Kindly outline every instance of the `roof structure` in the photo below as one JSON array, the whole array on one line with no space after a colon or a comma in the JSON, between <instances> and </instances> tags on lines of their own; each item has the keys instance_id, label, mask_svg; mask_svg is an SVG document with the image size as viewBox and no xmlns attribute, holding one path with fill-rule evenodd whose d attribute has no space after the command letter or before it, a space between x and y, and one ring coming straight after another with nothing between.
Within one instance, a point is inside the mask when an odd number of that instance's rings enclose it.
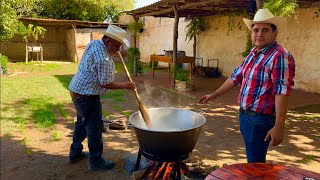
<instances>
[{"instance_id":1,"label":"roof structure","mask_svg":"<svg viewBox=\"0 0 320 180\"><path fill-rule=\"evenodd\" d=\"M179 17L191 17L208 16L226 13L231 12L241 11L245 10L249 2L251 1L255 2L255 0L160 0L152 4L136 9L129 11L125 11L124 13L131 15L135 17L151 16L158 17L166 17L173 18L175 17L174 10L175 5L178 9L179 13ZM309 6L315 2L319 2L319 0L298 0L298 3L302 6Z\"/></svg>"},{"instance_id":2,"label":"roof structure","mask_svg":"<svg viewBox=\"0 0 320 180\"><path fill-rule=\"evenodd\" d=\"M35 22L40 25L70 25L70 26L74 25L79 28L84 28L88 27L93 28L106 28L108 27L110 23L96 22L85 21L73 20L64 20L52 19L36 18L22 17L18 19L23 22ZM121 27L125 29L126 25L115 23L111 23L113 24Z\"/></svg>"}]
</instances>

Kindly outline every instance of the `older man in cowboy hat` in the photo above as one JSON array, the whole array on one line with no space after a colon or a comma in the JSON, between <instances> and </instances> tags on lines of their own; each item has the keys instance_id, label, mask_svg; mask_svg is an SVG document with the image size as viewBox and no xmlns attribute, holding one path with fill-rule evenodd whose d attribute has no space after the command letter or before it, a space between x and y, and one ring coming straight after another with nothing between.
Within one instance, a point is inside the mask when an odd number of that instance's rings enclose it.
<instances>
[{"instance_id":1,"label":"older man in cowboy hat","mask_svg":"<svg viewBox=\"0 0 320 180\"><path fill-rule=\"evenodd\" d=\"M70 148L69 158L69 162L73 163L86 157L89 156L89 170L107 170L112 169L115 165L115 163L109 160L105 160L102 156L103 148L102 133L103 129L102 114L102 108L100 100L100 95L105 94L108 89L135 89L135 84L130 82L118 82L114 81L114 63L112 59L113 55L117 52L122 44L129 46L128 40L125 38L126 32L118 26L109 25L101 40L93 40L87 45L78 68L78 72L74 76L69 85L70 94L77 113L77 120L74 128L73 141ZM88 139L89 154L83 152L83 147L82 142L87 136Z\"/></svg>"},{"instance_id":2,"label":"older man in cowboy hat","mask_svg":"<svg viewBox=\"0 0 320 180\"><path fill-rule=\"evenodd\" d=\"M200 103L207 103L215 99L237 85L241 85L238 101L240 105L240 113L239 118L240 128L246 147L247 162L266 162L266 158L267 150L269 145L276 146L283 142L286 113L287 113L288 99L291 89L294 84L293 80L295 73L295 63L291 54L285 49L277 43L276 38L279 31L284 31L285 19L281 17L276 17L267 9L259 9L255 15L253 20L243 19L248 28L251 30L251 39L254 46L244 61L224 83L223 85L211 94L202 96L199 100Z\"/></svg>"}]
</instances>

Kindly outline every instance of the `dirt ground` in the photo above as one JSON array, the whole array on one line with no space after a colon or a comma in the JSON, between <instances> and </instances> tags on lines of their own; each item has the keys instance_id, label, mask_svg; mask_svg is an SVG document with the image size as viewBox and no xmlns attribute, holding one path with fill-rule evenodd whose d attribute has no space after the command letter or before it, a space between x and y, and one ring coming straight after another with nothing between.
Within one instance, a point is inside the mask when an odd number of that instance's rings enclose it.
<instances>
[{"instance_id":1,"label":"dirt ground","mask_svg":"<svg viewBox=\"0 0 320 180\"><path fill-rule=\"evenodd\" d=\"M103 134L104 144L104 158L114 160L117 165L115 169L107 171L88 172L87 167L87 161L83 160L71 165L67 163L69 148L72 139L73 123L59 119L55 128L63 132L62 139L58 141L50 141L50 133L37 129L30 124L23 133L16 133L9 136L1 136L1 179L125 179L131 179L131 175L125 167L134 165L139 146L132 128L125 130L109 130ZM225 164L246 163L245 151L238 125L236 96L238 89L236 88L210 105L201 105L196 103L197 97L212 91L221 85L225 79L197 78L196 83L196 91L188 93L180 92L170 89L170 85L166 72L157 72L154 80L149 73L134 78L139 90L142 99L147 107L175 107L179 108L204 111L207 122L203 127L191 156L197 156L208 166L221 166ZM292 166L320 173L320 110L299 111L299 107L320 103L320 94L307 93L300 91L294 91L290 100L290 111L287 120L284 142L279 146L270 148L267 157L267 162L283 165ZM133 94L128 93L126 102L118 104L122 110L131 114L138 110ZM103 99L103 110L110 112L114 111L113 118L126 120L127 118L112 106L109 99ZM27 147L22 145L23 137L28 137L29 141ZM68 104L71 113L75 114L72 103ZM87 141L84 141L84 150L87 151ZM119 80L126 80L124 76ZM32 153L28 153L31 149Z\"/></svg>"}]
</instances>

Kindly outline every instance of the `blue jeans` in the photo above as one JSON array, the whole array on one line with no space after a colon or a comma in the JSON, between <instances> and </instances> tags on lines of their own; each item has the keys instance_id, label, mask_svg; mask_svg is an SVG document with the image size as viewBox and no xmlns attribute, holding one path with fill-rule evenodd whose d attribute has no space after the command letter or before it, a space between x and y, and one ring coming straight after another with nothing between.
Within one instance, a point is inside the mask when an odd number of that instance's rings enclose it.
<instances>
[{"instance_id":1,"label":"blue jeans","mask_svg":"<svg viewBox=\"0 0 320 180\"><path fill-rule=\"evenodd\" d=\"M74 155L82 152L83 147L82 143L85 138L88 137L89 157L89 163L93 163L98 162L102 159L103 146L102 135L103 126L102 117L102 108L99 96L83 96L79 97L71 97L77 113L77 120L74 127L73 142L70 148L70 155Z\"/></svg>"},{"instance_id":2,"label":"blue jeans","mask_svg":"<svg viewBox=\"0 0 320 180\"><path fill-rule=\"evenodd\" d=\"M266 156L270 140L270 138L268 141L264 141L265 137L269 130L273 128L275 124L275 117L271 115L251 115L245 114L241 111L239 117L240 130L242 134L245 143L247 159L248 163L255 162L261 162L265 163L266 161Z\"/></svg>"}]
</instances>

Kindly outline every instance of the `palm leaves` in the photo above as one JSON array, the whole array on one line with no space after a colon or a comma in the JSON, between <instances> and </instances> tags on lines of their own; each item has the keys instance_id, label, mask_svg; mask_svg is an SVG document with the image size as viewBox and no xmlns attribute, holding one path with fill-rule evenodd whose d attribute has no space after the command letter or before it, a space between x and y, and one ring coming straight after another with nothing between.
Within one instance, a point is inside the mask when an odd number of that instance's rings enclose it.
<instances>
[{"instance_id":1,"label":"palm leaves","mask_svg":"<svg viewBox=\"0 0 320 180\"><path fill-rule=\"evenodd\" d=\"M206 28L205 19L202 17L195 17L195 19L194 17L186 27L187 32L186 33L186 38L185 40L189 39L188 40L188 42L200 33L200 31L204 31Z\"/></svg>"}]
</instances>

